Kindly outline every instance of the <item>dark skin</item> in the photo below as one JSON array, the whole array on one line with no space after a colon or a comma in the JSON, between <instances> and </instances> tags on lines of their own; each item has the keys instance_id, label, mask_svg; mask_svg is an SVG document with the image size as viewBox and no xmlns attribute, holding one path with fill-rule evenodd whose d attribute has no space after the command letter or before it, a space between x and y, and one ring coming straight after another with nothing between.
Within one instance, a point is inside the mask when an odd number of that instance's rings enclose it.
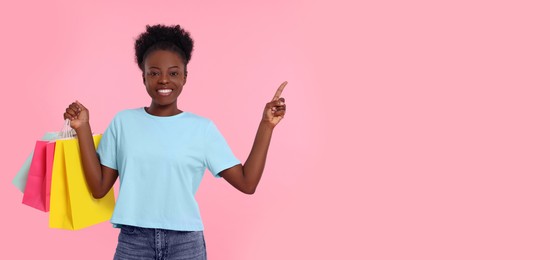
<instances>
[{"instance_id":1,"label":"dark skin","mask_svg":"<svg viewBox=\"0 0 550 260\"><path fill-rule=\"evenodd\" d=\"M144 61L143 81L147 91L151 98L151 104L146 109L147 113L157 116L171 116L184 112L177 107L177 99L181 93L187 78L186 67L181 56L172 51L158 50L149 54ZM287 83L283 82L277 90L272 100L265 105L262 118L259 125L251 151L245 163L236 165L221 172L220 175L230 184L238 190L246 194L254 194L259 183L266 163L267 154L274 128L285 117L286 106L281 95ZM108 167L101 165L94 146L89 118L89 109L77 101L68 106L63 118L71 120L71 126L77 133L81 154L82 163L86 180L94 198L103 198L113 186L118 176L118 171Z\"/></svg>"}]
</instances>

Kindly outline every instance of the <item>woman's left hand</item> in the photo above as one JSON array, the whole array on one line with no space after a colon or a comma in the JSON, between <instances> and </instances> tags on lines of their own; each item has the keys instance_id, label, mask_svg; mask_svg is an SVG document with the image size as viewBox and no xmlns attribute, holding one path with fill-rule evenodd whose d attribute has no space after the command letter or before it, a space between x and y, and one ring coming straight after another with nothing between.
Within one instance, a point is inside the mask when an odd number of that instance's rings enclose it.
<instances>
[{"instance_id":1,"label":"woman's left hand","mask_svg":"<svg viewBox=\"0 0 550 260\"><path fill-rule=\"evenodd\" d=\"M276 93L271 102L267 103L264 110L262 122L267 122L273 129L284 117L286 112L286 108L285 99L281 97L282 92L287 84L286 80L280 86L277 90Z\"/></svg>"}]
</instances>

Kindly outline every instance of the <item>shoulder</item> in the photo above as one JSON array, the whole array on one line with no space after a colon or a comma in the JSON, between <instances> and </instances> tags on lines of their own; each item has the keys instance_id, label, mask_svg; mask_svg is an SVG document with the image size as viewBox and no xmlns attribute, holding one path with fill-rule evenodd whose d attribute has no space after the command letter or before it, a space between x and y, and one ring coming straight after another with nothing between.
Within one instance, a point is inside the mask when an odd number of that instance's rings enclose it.
<instances>
[{"instance_id":1,"label":"shoulder","mask_svg":"<svg viewBox=\"0 0 550 260\"><path fill-rule=\"evenodd\" d=\"M143 117L143 114L145 114L143 107L139 107L141 108L135 108L122 110L116 113L113 119L113 122L120 122Z\"/></svg>"},{"instance_id":2,"label":"shoulder","mask_svg":"<svg viewBox=\"0 0 550 260\"><path fill-rule=\"evenodd\" d=\"M131 122L140 117L140 111L144 108L136 108L132 109L127 109L117 112L111 121L110 126L118 128L119 127L126 123Z\"/></svg>"},{"instance_id":3,"label":"shoulder","mask_svg":"<svg viewBox=\"0 0 550 260\"><path fill-rule=\"evenodd\" d=\"M209 118L196 114L192 112L183 112L185 113L184 115L186 120L189 120L198 125L205 125L205 126L209 125L213 123Z\"/></svg>"},{"instance_id":4,"label":"shoulder","mask_svg":"<svg viewBox=\"0 0 550 260\"><path fill-rule=\"evenodd\" d=\"M217 128L214 122L209 118L190 112L185 112L185 116L184 117L186 122L192 125L197 130L208 136L213 131L217 131Z\"/></svg>"},{"instance_id":5,"label":"shoulder","mask_svg":"<svg viewBox=\"0 0 550 260\"><path fill-rule=\"evenodd\" d=\"M120 111L116 113L114 118L117 119L132 117L134 117L144 113L143 107L138 108L128 109L127 109Z\"/></svg>"}]
</instances>

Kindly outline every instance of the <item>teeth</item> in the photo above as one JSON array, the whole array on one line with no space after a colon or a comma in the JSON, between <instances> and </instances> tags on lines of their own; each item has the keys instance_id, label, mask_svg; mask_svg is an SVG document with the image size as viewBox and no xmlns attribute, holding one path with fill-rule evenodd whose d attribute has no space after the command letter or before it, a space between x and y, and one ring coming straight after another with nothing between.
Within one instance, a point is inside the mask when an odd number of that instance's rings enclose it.
<instances>
[{"instance_id":1,"label":"teeth","mask_svg":"<svg viewBox=\"0 0 550 260\"><path fill-rule=\"evenodd\" d=\"M161 89L157 91L160 93L166 94L169 93L173 91L170 89Z\"/></svg>"}]
</instances>

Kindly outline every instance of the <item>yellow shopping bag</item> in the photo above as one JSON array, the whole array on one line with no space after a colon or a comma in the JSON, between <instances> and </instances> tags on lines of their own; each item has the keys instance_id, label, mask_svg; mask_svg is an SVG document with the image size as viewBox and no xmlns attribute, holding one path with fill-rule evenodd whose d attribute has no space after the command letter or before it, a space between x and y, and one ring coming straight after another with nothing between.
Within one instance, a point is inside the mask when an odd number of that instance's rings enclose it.
<instances>
[{"instance_id":1,"label":"yellow shopping bag","mask_svg":"<svg viewBox=\"0 0 550 260\"><path fill-rule=\"evenodd\" d=\"M85 178L81 162L79 144L76 138L56 140L56 145L52 170L52 175L49 224L50 228L58 228L72 230L76 230L91 226L108 220L110 219L114 209L115 202L113 189L110 190L106 196L100 199L95 199L88 187ZM97 135L96 134L93 138L96 150L102 135Z\"/></svg>"}]
</instances>

